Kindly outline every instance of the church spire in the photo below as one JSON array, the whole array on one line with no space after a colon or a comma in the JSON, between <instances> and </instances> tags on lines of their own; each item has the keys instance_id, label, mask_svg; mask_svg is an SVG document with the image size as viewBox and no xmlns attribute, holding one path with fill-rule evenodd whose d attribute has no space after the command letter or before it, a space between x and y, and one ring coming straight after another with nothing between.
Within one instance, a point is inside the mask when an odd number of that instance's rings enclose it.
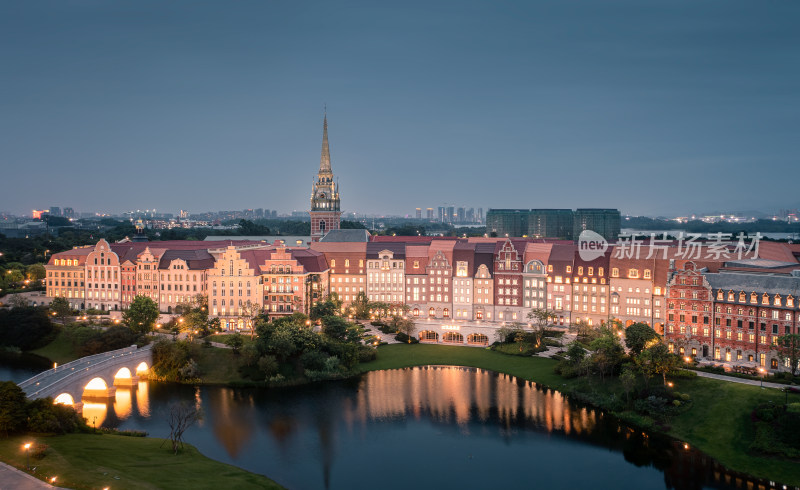
<instances>
[{"instance_id":1,"label":"church spire","mask_svg":"<svg viewBox=\"0 0 800 490\"><path fill-rule=\"evenodd\" d=\"M328 175L332 175L332 172L330 160L330 155L328 139L327 124L327 114L325 109L324 121L323 126L323 136L321 156L319 173Z\"/></svg>"}]
</instances>

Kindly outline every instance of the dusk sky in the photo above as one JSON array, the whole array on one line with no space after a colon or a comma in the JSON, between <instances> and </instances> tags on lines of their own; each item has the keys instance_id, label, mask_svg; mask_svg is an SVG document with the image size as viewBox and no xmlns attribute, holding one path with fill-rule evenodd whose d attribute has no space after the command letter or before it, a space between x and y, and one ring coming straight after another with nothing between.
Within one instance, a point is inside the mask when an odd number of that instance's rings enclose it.
<instances>
[{"instance_id":1,"label":"dusk sky","mask_svg":"<svg viewBox=\"0 0 800 490\"><path fill-rule=\"evenodd\" d=\"M626 214L657 215L800 207L797 185L800 138L800 1L569 1L280 1L0 1L0 111L1 211L30 215L30 210L56 206L112 213L149 208L165 212L245 209L308 210L312 179L319 168L323 107L327 103L332 168L339 181L344 212L410 214L417 207L448 205L489 208L614 207Z\"/></svg>"}]
</instances>

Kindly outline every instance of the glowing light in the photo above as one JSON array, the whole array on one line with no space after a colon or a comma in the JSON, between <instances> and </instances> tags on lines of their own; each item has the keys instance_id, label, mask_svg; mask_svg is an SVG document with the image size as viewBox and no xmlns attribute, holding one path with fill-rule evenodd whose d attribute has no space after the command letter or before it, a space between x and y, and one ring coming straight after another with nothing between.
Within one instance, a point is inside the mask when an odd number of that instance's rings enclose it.
<instances>
[{"instance_id":1,"label":"glowing light","mask_svg":"<svg viewBox=\"0 0 800 490\"><path fill-rule=\"evenodd\" d=\"M27 443L23 445L23 449L27 450L31 447L31 443Z\"/></svg>"},{"instance_id":2,"label":"glowing light","mask_svg":"<svg viewBox=\"0 0 800 490\"><path fill-rule=\"evenodd\" d=\"M144 361L137 366L136 371L137 376L144 375L142 374L147 374L149 371L148 365Z\"/></svg>"},{"instance_id":3,"label":"glowing light","mask_svg":"<svg viewBox=\"0 0 800 490\"><path fill-rule=\"evenodd\" d=\"M108 388L106 382L101 378L94 378L83 388L86 390L104 390Z\"/></svg>"},{"instance_id":4,"label":"glowing light","mask_svg":"<svg viewBox=\"0 0 800 490\"><path fill-rule=\"evenodd\" d=\"M130 379L132 376L130 371L127 367L123 367L116 373L115 378L126 379Z\"/></svg>"},{"instance_id":5,"label":"glowing light","mask_svg":"<svg viewBox=\"0 0 800 490\"><path fill-rule=\"evenodd\" d=\"M54 399L54 404L74 405L74 400L72 396L67 393L63 393L59 395Z\"/></svg>"}]
</instances>

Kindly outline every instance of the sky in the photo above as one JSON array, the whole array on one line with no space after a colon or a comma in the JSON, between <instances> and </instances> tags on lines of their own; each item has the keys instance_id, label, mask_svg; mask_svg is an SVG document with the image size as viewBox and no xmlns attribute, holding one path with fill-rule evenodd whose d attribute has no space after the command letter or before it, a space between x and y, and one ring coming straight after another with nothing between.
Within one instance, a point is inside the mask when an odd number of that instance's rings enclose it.
<instances>
[{"instance_id":1,"label":"sky","mask_svg":"<svg viewBox=\"0 0 800 490\"><path fill-rule=\"evenodd\" d=\"M113 213L146 208L170 213L265 208L284 212L308 210L312 182L319 167L323 112L327 104L332 167L339 180L342 210L373 214L412 214L415 207L551 208L612 207L631 215L670 216L717 211L775 210L800 206L797 187L800 111L800 2L787 1L626 0L426 1L338 1L58 0L0 1L0 211L22 214L52 206Z\"/></svg>"}]
</instances>

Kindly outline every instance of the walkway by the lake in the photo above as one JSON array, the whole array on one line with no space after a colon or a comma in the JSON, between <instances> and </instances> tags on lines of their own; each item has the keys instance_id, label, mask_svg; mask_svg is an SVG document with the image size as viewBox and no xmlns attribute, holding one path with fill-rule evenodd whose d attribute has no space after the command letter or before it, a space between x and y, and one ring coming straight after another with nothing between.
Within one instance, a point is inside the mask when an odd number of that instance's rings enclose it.
<instances>
[{"instance_id":1,"label":"walkway by the lake","mask_svg":"<svg viewBox=\"0 0 800 490\"><path fill-rule=\"evenodd\" d=\"M61 488L55 487L7 464L0 461L0 490L35 490Z\"/></svg>"}]
</instances>

